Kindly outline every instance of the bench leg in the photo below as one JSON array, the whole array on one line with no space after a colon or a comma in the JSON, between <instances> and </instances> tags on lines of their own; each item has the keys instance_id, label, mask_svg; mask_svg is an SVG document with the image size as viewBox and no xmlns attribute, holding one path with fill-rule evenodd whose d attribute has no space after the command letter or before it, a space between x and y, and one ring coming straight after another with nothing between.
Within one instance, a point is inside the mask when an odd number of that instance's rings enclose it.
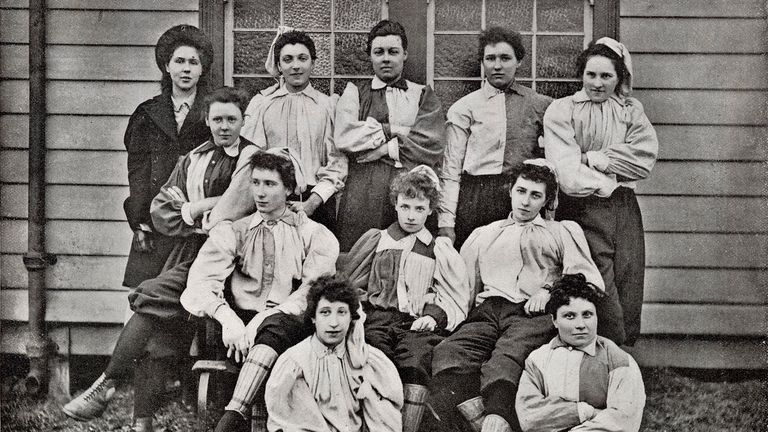
<instances>
[{"instance_id":1,"label":"bench leg","mask_svg":"<svg viewBox=\"0 0 768 432\"><path fill-rule=\"evenodd\" d=\"M198 386L197 399L197 424L199 432L205 432L207 427L208 413L207 404L208 406L208 393L210 384L211 372L209 371L203 371L200 375Z\"/></svg>"}]
</instances>

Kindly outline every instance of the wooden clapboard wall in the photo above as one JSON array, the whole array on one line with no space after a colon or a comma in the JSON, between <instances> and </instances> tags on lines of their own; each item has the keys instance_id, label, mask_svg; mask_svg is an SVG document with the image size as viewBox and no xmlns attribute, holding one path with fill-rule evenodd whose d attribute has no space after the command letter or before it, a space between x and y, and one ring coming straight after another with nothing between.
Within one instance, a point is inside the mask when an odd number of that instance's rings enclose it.
<instances>
[{"instance_id":1,"label":"wooden clapboard wall","mask_svg":"<svg viewBox=\"0 0 768 432\"><path fill-rule=\"evenodd\" d=\"M154 62L154 45L161 33L171 26L184 23L198 25L198 0L49 0L47 16L47 110L47 249L58 256L58 263L48 270L47 320L56 322L51 333L60 350L75 354L109 354L126 308L126 293L120 285L132 235L125 220L121 204L128 194L126 159L122 138L129 116L139 103L159 92L160 73ZM21 258L27 246L28 65L28 2L24 0L0 0L0 167L0 275L0 317L3 321L1 352L24 352L23 323L27 318L27 275Z\"/></svg>"},{"instance_id":2,"label":"wooden clapboard wall","mask_svg":"<svg viewBox=\"0 0 768 432\"><path fill-rule=\"evenodd\" d=\"M767 215L768 176L765 163L768 143L768 80L766 4L763 0L622 0L620 11L620 37L633 55L635 95L643 104L659 135L660 159L650 179L638 186L646 231L647 260L646 289L642 323L644 338L634 351L641 363L701 367L766 367L763 344L768 326L766 319L766 299L768 256L768 220Z\"/></svg>"}]
</instances>

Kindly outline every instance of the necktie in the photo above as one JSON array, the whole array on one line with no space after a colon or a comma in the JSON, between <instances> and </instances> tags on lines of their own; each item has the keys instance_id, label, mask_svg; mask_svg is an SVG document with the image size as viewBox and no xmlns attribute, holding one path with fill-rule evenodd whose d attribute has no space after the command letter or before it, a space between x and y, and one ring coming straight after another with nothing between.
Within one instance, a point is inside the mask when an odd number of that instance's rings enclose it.
<instances>
[{"instance_id":1,"label":"necktie","mask_svg":"<svg viewBox=\"0 0 768 432\"><path fill-rule=\"evenodd\" d=\"M275 226L276 222L271 220L266 222L269 227L265 227L263 234L262 243L263 262L262 267L262 292L269 292L269 291L274 280L275 256L275 240L271 228Z\"/></svg>"},{"instance_id":2,"label":"necktie","mask_svg":"<svg viewBox=\"0 0 768 432\"><path fill-rule=\"evenodd\" d=\"M177 127L177 132L180 130L186 117L189 112L190 108L189 104L187 102L183 102L178 108L175 112L175 116Z\"/></svg>"}]
</instances>

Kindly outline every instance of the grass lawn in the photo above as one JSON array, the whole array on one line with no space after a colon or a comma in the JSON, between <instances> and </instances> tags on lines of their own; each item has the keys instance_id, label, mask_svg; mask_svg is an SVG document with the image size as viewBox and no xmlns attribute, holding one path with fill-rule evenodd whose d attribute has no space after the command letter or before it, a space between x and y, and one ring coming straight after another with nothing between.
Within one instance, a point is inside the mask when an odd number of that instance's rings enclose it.
<instances>
[{"instance_id":1,"label":"grass lawn","mask_svg":"<svg viewBox=\"0 0 768 432\"><path fill-rule=\"evenodd\" d=\"M689 432L708 431L768 432L768 379L765 371L722 371L680 370L645 368L643 372L647 395L647 399L642 430L660 432L684 431ZM66 417L60 410L61 405L53 401L34 401L19 395L12 387L12 374L4 373L2 401L2 431L50 431L73 432L129 431L132 397L131 387L125 385L119 387L115 397L102 418L85 423L77 422ZM193 412L175 398L156 414L156 431L193 431L196 419ZM83 387L88 386L88 381L81 377L73 377L74 386ZM104 369L100 364L89 371Z\"/></svg>"}]
</instances>

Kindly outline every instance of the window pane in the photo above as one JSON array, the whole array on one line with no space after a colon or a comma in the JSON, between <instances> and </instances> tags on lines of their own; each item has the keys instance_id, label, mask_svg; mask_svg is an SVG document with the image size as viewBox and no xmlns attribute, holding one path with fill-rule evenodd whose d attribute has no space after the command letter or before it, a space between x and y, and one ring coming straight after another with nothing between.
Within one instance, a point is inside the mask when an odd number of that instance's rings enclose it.
<instances>
[{"instance_id":1,"label":"window pane","mask_svg":"<svg viewBox=\"0 0 768 432\"><path fill-rule=\"evenodd\" d=\"M444 113L460 98L480 88L481 81L435 81L434 88L437 95L441 102Z\"/></svg>"},{"instance_id":2,"label":"window pane","mask_svg":"<svg viewBox=\"0 0 768 432\"><path fill-rule=\"evenodd\" d=\"M305 0L284 0L284 24L301 30L316 29L330 29L330 22L331 0L313 0L309 2Z\"/></svg>"},{"instance_id":3,"label":"window pane","mask_svg":"<svg viewBox=\"0 0 768 432\"><path fill-rule=\"evenodd\" d=\"M581 36L538 36L538 43L537 77L562 78L575 78L575 60L582 50L583 40Z\"/></svg>"},{"instance_id":4,"label":"window pane","mask_svg":"<svg viewBox=\"0 0 768 432\"><path fill-rule=\"evenodd\" d=\"M435 24L436 30L480 30L481 26L481 1L477 0L435 0Z\"/></svg>"},{"instance_id":5,"label":"window pane","mask_svg":"<svg viewBox=\"0 0 768 432\"><path fill-rule=\"evenodd\" d=\"M280 13L280 0L237 0L234 5L234 28L275 28L279 25Z\"/></svg>"},{"instance_id":6,"label":"window pane","mask_svg":"<svg viewBox=\"0 0 768 432\"><path fill-rule=\"evenodd\" d=\"M327 95L329 94L330 84L330 79L318 78L312 78L311 81L312 86L317 90Z\"/></svg>"},{"instance_id":7,"label":"window pane","mask_svg":"<svg viewBox=\"0 0 768 432\"><path fill-rule=\"evenodd\" d=\"M522 38L523 46L525 49L525 56L519 65L516 74L517 77L524 78L531 78L531 58L533 54L532 49L532 37L528 35L523 35Z\"/></svg>"},{"instance_id":8,"label":"window pane","mask_svg":"<svg viewBox=\"0 0 768 432\"><path fill-rule=\"evenodd\" d=\"M477 56L478 36L474 35L435 35L435 77L480 77L480 67Z\"/></svg>"},{"instance_id":9,"label":"window pane","mask_svg":"<svg viewBox=\"0 0 768 432\"><path fill-rule=\"evenodd\" d=\"M537 7L537 27L539 31L580 32L584 31L583 25L584 5L583 0L538 0Z\"/></svg>"},{"instance_id":10,"label":"window pane","mask_svg":"<svg viewBox=\"0 0 768 432\"><path fill-rule=\"evenodd\" d=\"M314 42L317 56L313 71L313 75L317 75L330 76L331 72L330 61L330 35L328 34L310 33L309 35Z\"/></svg>"},{"instance_id":11,"label":"window pane","mask_svg":"<svg viewBox=\"0 0 768 432\"><path fill-rule=\"evenodd\" d=\"M235 87L244 89L249 92L252 97L260 91L272 85L276 84L276 80L271 78L252 78L234 77L234 83Z\"/></svg>"},{"instance_id":12,"label":"window pane","mask_svg":"<svg viewBox=\"0 0 768 432\"><path fill-rule=\"evenodd\" d=\"M370 81L370 79L353 79L339 78L335 78L334 83L334 93L341 95L346 87L348 82L352 82L354 84L359 88L361 84L367 81Z\"/></svg>"},{"instance_id":13,"label":"window pane","mask_svg":"<svg viewBox=\"0 0 768 432\"><path fill-rule=\"evenodd\" d=\"M274 37L274 33L270 32L234 32L234 74L259 74L266 73L264 63L268 54L269 48Z\"/></svg>"},{"instance_id":14,"label":"window pane","mask_svg":"<svg viewBox=\"0 0 768 432\"><path fill-rule=\"evenodd\" d=\"M363 30L368 31L380 20L381 8L380 0L336 0L334 6L336 18L335 23L335 28L341 30Z\"/></svg>"},{"instance_id":15,"label":"window pane","mask_svg":"<svg viewBox=\"0 0 768 432\"><path fill-rule=\"evenodd\" d=\"M506 27L516 31L531 31L533 18L533 0L486 0L486 19L487 27L498 26Z\"/></svg>"},{"instance_id":16,"label":"window pane","mask_svg":"<svg viewBox=\"0 0 768 432\"><path fill-rule=\"evenodd\" d=\"M372 75L373 71L368 56L366 52L367 34L362 34L350 33L346 34L338 32L335 36L335 74L346 75Z\"/></svg>"},{"instance_id":17,"label":"window pane","mask_svg":"<svg viewBox=\"0 0 768 432\"><path fill-rule=\"evenodd\" d=\"M536 86L536 92L547 95L557 99L574 94L581 89L581 82L547 82L537 81Z\"/></svg>"}]
</instances>

